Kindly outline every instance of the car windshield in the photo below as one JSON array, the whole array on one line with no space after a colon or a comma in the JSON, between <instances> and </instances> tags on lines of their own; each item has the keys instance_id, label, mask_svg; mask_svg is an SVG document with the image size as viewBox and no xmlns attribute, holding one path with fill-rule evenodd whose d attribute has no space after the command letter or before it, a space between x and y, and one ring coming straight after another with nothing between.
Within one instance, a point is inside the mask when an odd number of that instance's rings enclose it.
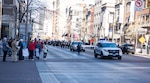
<instances>
[{"instance_id":1,"label":"car windshield","mask_svg":"<svg viewBox=\"0 0 150 83\"><path fill-rule=\"evenodd\" d=\"M135 45L129 44L126 46L131 46L131 47Z\"/></svg>"},{"instance_id":2,"label":"car windshield","mask_svg":"<svg viewBox=\"0 0 150 83\"><path fill-rule=\"evenodd\" d=\"M116 47L118 46L114 43L102 43L102 45L101 43L102 47Z\"/></svg>"},{"instance_id":3,"label":"car windshield","mask_svg":"<svg viewBox=\"0 0 150 83\"><path fill-rule=\"evenodd\" d=\"M84 43L80 42L74 42L71 44L77 45L79 43L82 45Z\"/></svg>"},{"instance_id":4,"label":"car windshield","mask_svg":"<svg viewBox=\"0 0 150 83\"><path fill-rule=\"evenodd\" d=\"M122 46L129 46L133 47L135 45L129 44L125 44Z\"/></svg>"}]
</instances>

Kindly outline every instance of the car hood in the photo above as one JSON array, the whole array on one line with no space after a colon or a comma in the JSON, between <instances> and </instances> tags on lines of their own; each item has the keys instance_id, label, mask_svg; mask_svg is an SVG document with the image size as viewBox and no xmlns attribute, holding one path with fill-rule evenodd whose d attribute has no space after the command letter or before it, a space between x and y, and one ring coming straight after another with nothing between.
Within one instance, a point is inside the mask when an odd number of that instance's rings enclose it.
<instances>
[{"instance_id":1,"label":"car hood","mask_svg":"<svg viewBox=\"0 0 150 83\"><path fill-rule=\"evenodd\" d=\"M112 50L120 50L122 49L115 47L117 48L108 47L107 48L103 48L101 49Z\"/></svg>"}]
</instances>

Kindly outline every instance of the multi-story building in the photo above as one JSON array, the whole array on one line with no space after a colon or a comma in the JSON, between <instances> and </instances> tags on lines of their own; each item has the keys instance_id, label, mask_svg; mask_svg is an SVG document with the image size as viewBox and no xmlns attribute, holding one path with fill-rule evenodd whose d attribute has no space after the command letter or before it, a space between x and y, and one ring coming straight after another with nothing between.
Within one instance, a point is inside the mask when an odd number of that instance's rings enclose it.
<instances>
[{"instance_id":1,"label":"multi-story building","mask_svg":"<svg viewBox=\"0 0 150 83\"><path fill-rule=\"evenodd\" d=\"M75 41L83 39L80 37L84 37L82 35L82 29L81 31L82 25L83 21L82 23L83 15L83 6L79 5L81 4L75 4L77 5L73 5L69 7L69 15L68 19L69 23L68 28L68 32L70 35L70 39L68 40Z\"/></svg>"},{"instance_id":2,"label":"multi-story building","mask_svg":"<svg viewBox=\"0 0 150 83\"><path fill-rule=\"evenodd\" d=\"M62 34L60 34L59 25L59 21L60 7L60 1L58 0L54 0L53 3L53 18L52 31L52 39L56 39L56 40L60 39L60 38Z\"/></svg>"},{"instance_id":3,"label":"multi-story building","mask_svg":"<svg viewBox=\"0 0 150 83\"><path fill-rule=\"evenodd\" d=\"M106 38L108 39L113 38L113 35L110 34L113 34L114 20L115 3L115 0L108 1L106 0L95 0L95 10L94 25L96 34L95 35L96 41L98 41L100 37L101 38Z\"/></svg>"},{"instance_id":4,"label":"multi-story building","mask_svg":"<svg viewBox=\"0 0 150 83\"><path fill-rule=\"evenodd\" d=\"M101 13L101 10L102 0L95 0L95 5L94 18L94 33L95 31L94 36L96 41L94 42L97 42L100 36L100 31L99 33L100 29L100 17L103 17Z\"/></svg>"},{"instance_id":5,"label":"multi-story building","mask_svg":"<svg viewBox=\"0 0 150 83\"><path fill-rule=\"evenodd\" d=\"M94 7L91 3L90 5L87 5L85 11L86 9L86 25L85 32L86 30L85 35L85 40L88 44L91 43L91 44L94 43Z\"/></svg>"},{"instance_id":6,"label":"multi-story building","mask_svg":"<svg viewBox=\"0 0 150 83\"><path fill-rule=\"evenodd\" d=\"M114 38L115 38L119 41L115 41L118 42L120 45L124 40L124 39L123 35L124 37L123 33L124 21L124 0L116 0L115 5L115 9L114 13L115 11L114 15L115 13L114 20Z\"/></svg>"},{"instance_id":7,"label":"multi-story building","mask_svg":"<svg viewBox=\"0 0 150 83\"><path fill-rule=\"evenodd\" d=\"M13 39L16 35L17 20L17 11L18 7L17 9L18 5L18 1L16 0L2 0L2 17L1 32L1 37L3 38L5 36L9 37L13 37Z\"/></svg>"},{"instance_id":8,"label":"multi-story building","mask_svg":"<svg viewBox=\"0 0 150 83\"><path fill-rule=\"evenodd\" d=\"M147 37L149 33L150 35L150 9L148 8L149 4L148 5L149 0L143 0L142 3L140 10L137 10L133 8L132 3L133 2L134 8L135 7L134 3L137 3L132 1L133 0L125 0L124 4L125 4L124 8L125 10L124 15L125 13L124 18L124 24L125 40L127 40L131 42L133 41L133 42L136 46L140 46L140 43L142 43L137 40L142 36L146 36L147 34ZM142 44L144 44L143 42Z\"/></svg>"}]
</instances>

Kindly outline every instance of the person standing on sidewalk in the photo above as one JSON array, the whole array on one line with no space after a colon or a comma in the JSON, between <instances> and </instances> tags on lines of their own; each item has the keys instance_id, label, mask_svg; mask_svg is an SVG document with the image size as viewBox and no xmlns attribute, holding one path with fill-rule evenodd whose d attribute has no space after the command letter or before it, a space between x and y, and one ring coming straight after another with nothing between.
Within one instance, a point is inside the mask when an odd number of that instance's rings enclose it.
<instances>
[{"instance_id":1,"label":"person standing on sidewalk","mask_svg":"<svg viewBox=\"0 0 150 83\"><path fill-rule=\"evenodd\" d=\"M17 62L18 61L17 52L18 52L17 41L18 40L14 39L13 40L11 44L12 50L12 60L13 62Z\"/></svg>"},{"instance_id":2,"label":"person standing on sidewalk","mask_svg":"<svg viewBox=\"0 0 150 83\"><path fill-rule=\"evenodd\" d=\"M3 44L2 39L0 39L0 56L4 55L3 54L2 49L2 42Z\"/></svg>"},{"instance_id":3,"label":"person standing on sidewalk","mask_svg":"<svg viewBox=\"0 0 150 83\"><path fill-rule=\"evenodd\" d=\"M34 60L33 57L34 55L35 45L33 40L31 40L29 44L29 59Z\"/></svg>"},{"instance_id":4,"label":"person standing on sidewalk","mask_svg":"<svg viewBox=\"0 0 150 83\"><path fill-rule=\"evenodd\" d=\"M38 60L40 57L40 53L42 49L42 46L40 41L38 41L35 47L36 51L35 49L36 53L36 56Z\"/></svg>"},{"instance_id":5,"label":"person standing on sidewalk","mask_svg":"<svg viewBox=\"0 0 150 83\"><path fill-rule=\"evenodd\" d=\"M8 38L8 44L10 48L13 48L11 46L12 40L13 42L12 36L9 40ZM10 58L12 54L12 49L10 49L9 48L8 55Z\"/></svg>"},{"instance_id":6,"label":"person standing on sidewalk","mask_svg":"<svg viewBox=\"0 0 150 83\"><path fill-rule=\"evenodd\" d=\"M18 45L20 49L19 50L18 52L19 56L18 54L19 58L19 62L20 61L24 60L24 57L22 53L24 52L22 52L23 48L23 39L20 39L19 44L20 45Z\"/></svg>"},{"instance_id":7,"label":"person standing on sidewalk","mask_svg":"<svg viewBox=\"0 0 150 83\"><path fill-rule=\"evenodd\" d=\"M6 59L7 53L10 48L7 41L7 38L4 38L3 41L3 45L2 43L3 49L3 60L5 63Z\"/></svg>"},{"instance_id":8,"label":"person standing on sidewalk","mask_svg":"<svg viewBox=\"0 0 150 83\"><path fill-rule=\"evenodd\" d=\"M43 56L43 60L46 60L47 55L48 51L47 45L45 41L44 43L43 49L44 53Z\"/></svg>"}]
</instances>

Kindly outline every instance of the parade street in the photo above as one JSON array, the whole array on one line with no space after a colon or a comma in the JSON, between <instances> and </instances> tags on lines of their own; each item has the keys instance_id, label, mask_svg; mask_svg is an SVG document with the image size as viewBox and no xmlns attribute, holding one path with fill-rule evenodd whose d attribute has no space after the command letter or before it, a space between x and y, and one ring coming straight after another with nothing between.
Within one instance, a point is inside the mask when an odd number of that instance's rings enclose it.
<instances>
[{"instance_id":1,"label":"parade street","mask_svg":"<svg viewBox=\"0 0 150 83\"><path fill-rule=\"evenodd\" d=\"M11 83L9 82L18 83L149 83L150 81L150 57L148 56L143 57L143 55L123 55L122 60L114 59L105 59L97 58L99 59L94 58L93 51L93 49L86 49L86 51L81 53L79 56L77 52L69 51L71 50L67 48L63 48L55 46L49 46L48 49L49 49L48 54L46 61L40 60L35 59L34 61L29 61L31 60L26 59L22 62L16 62L18 63L11 62L11 61L10 57L7 57L7 62L0 62L1 67L0 72L0 82L3 83ZM2 57L0 57L1 59L2 61Z\"/></svg>"},{"instance_id":2,"label":"parade street","mask_svg":"<svg viewBox=\"0 0 150 83\"><path fill-rule=\"evenodd\" d=\"M149 57L144 58L139 56L131 55L123 55L123 56L122 60L114 59L95 59L93 54L93 50L89 49L86 49L86 51L81 53L79 56L77 52L73 52L68 49L61 48L59 47L55 47L49 46L49 54L47 58L47 61L43 62L44 61L36 62L36 63L39 73L43 83L149 83L150 81L150 61Z\"/></svg>"}]
</instances>

